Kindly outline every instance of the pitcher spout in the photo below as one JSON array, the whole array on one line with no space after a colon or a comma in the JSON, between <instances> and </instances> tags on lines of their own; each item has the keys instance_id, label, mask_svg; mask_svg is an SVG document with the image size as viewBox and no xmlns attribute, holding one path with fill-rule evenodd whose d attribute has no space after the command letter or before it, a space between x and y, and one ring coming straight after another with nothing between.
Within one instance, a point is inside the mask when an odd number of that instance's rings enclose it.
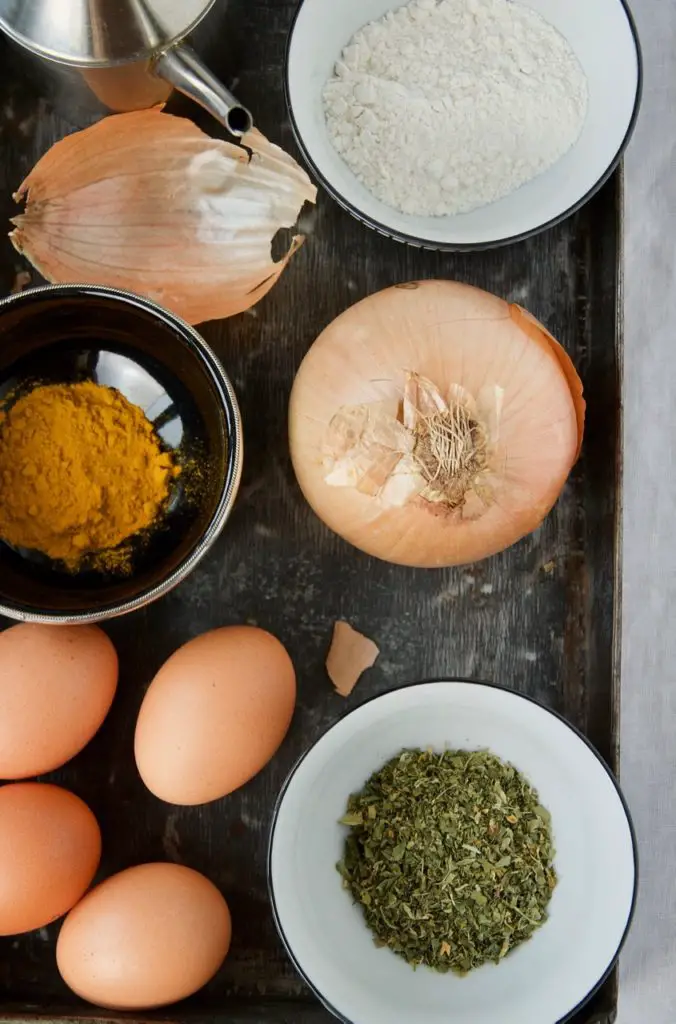
<instances>
[{"instance_id":1,"label":"pitcher spout","mask_svg":"<svg viewBox=\"0 0 676 1024\"><path fill-rule=\"evenodd\" d=\"M154 63L155 74L208 111L236 137L244 136L253 126L253 119L251 113L239 103L235 97L209 70L197 56L191 48L185 45L179 45L161 54Z\"/></svg>"}]
</instances>

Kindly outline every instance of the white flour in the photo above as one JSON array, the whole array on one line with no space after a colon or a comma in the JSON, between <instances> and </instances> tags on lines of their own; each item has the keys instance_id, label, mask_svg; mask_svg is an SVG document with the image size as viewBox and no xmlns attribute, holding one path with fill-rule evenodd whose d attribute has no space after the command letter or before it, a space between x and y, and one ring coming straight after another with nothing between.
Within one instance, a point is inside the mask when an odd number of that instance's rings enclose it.
<instances>
[{"instance_id":1,"label":"white flour","mask_svg":"<svg viewBox=\"0 0 676 1024\"><path fill-rule=\"evenodd\" d=\"M587 112L587 84L584 72L566 40L536 12L511 0L416 0L363 27L346 46L323 95L328 133L337 152L373 195L403 213L436 216L466 212L508 194L555 163L577 141Z\"/></svg>"}]
</instances>

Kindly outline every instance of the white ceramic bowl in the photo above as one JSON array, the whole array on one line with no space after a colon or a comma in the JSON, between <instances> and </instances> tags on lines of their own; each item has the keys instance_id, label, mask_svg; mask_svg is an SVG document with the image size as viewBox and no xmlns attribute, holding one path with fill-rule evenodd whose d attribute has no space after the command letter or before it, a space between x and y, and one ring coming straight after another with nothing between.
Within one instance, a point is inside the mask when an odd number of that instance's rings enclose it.
<instances>
[{"instance_id":1,"label":"white ceramic bowl","mask_svg":"<svg viewBox=\"0 0 676 1024\"><path fill-rule=\"evenodd\" d=\"M610 972L629 927L636 894L636 847L628 812L613 776L587 741L560 717L530 699L500 687L467 681L442 681L406 686L366 702L330 728L296 765L280 795L273 822L269 855L269 883L274 916L286 949L304 979L331 1012L350 1024L556 1024L565 1020L590 997ZM538 790L543 805L551 812L559 880L549 905L549 918L527 943L515 949L498 965L489 964L462 978L425 969L412 970L399 956L375 946L358 907L354 906L335 867L342 854L346 829L338 824L350 793L360 789L370 775L403 748L488 749L518 767Z\"/></svg>"},{"instance_id":2,"label":"white ceramic bowl","mask_svg":"<svg viewBox=\"0 0 676 1024\"><path fill-rule=\"evenodd\" d=\"M332 148L323 116L322 91L344 46L361 26L400 6L403 0L301 0L288 42L285 87L291 122L301 151L313 174L335 200L365 224L398 240L437 249L461 249L484 248L516 241L549 227L575 211L599 189L617 165L634 127L641 95L641 58L637 34L625 0L519 0L541 14L566 38L579 59L588 79L589 105L585 124L577 143L554 166L503 199L460 216L422 217L399 213L371 195Z\"/></svg>"}]
</instances>

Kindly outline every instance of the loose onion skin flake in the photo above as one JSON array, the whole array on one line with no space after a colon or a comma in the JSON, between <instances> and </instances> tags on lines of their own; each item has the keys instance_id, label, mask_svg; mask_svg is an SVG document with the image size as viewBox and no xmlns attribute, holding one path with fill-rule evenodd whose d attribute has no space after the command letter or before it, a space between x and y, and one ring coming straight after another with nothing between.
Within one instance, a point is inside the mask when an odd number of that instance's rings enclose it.
<instances>
[{"instance_id":1,"label":"loose onion skin flake","mask_svg":"<svg viewBox=\"0 0 676 1024\"><path fill-rule=\"evenodd\" d=\"M566 352L529 313L484 291L451 281L427 281L392 287L369 297L349 308L329 325L310 348L297 374L290 400L290 448L296 476L307 501L327 526L362 551L390 562L417 567L438 567L471 563L501 551L535 529L554 505L578 456L582 442L585 406L580 380Z\"/></svg>"},{"instance_id":2,"label":"loose onion skin flake","mask_svg":"<svg viewBox=\"0 0 676 1024\"><path fill-rule=\"evenodd\" d=\"M189 120L167 114L159 108L105 117L91 127L72 134L56 143L38 162L13 197L26 203L24 212L13 219L12 243L49 282L104 285L130 290L154 300L192 324L231 316L250 308L272 288L303 239L297 234L282 259L273 262L270 242L281 228L293 228L304 204L316 200L316 188L294 159L254 129L243 137L241 146L211 138Z\"/></svg>"},{"instance_id":3,"label":"loose onion skin flake","mask_svg":"<svg viewBox=\"0 0 676 1024\"><path fill-rule=\"evenodd\" d=\"M378 646L371 640L356 630L346 621L337 621L334 625L334 629L331 644L326 661L327 672L338 694L343 697L348 697L356 686L364 672L375 664L380 652Z\"/></svg>"}]
</instances>

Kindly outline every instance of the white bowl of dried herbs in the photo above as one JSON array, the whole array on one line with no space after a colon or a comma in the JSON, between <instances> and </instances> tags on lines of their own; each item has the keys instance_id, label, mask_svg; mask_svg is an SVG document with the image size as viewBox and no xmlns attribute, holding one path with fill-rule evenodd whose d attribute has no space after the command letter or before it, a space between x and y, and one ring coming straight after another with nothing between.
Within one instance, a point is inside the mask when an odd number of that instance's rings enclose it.
<instances>
[{"instance_id":1,"label":"white bowl of dried herbs","mask_svg":"<svg viewBox=\"0 0 676 1024\"><path fill-rule=\"evenodd\" d=\"M598 753L567 721L533 700L496 685L448 679L406 686L366 702L329 729L298 763L282 790L273 819L269 859L269 883L275 920L288 952L307 984L338 1018L353 1024L557 1024L572 1015L599 987L616 961L632 918L637 882L635 840L630 817L616 781Z\"/></svg>"}]
</instances>

